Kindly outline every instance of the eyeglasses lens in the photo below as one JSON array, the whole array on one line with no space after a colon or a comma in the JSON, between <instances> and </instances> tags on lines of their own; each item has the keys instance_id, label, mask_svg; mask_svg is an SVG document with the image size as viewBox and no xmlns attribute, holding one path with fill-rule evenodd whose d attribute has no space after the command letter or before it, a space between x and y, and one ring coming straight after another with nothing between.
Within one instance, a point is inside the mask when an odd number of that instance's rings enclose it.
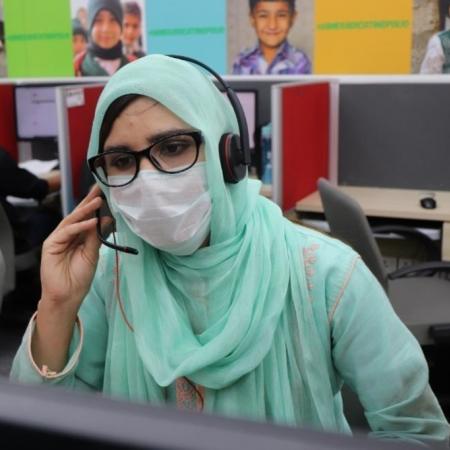
<instances>
[{"instance_id":1,"label":"eyeglasses lens","mask_svg":"<svg viewBox=\"0 0 450 450\"><path fill-rule=\"evenodd\" d=\"M169 137L154 144L150 147L139 152L135 152L116 150L111 151L101 154L95 159L94 168L96 174L103 183L113 187L122 186L128 184L136 175L139 169L138 164L142 157L150 157L150 161L157 170L169 173L177 173L188 169L195 163L198 155L198 143L193 135L182 134Z\"/></svg>"}]
</instances>

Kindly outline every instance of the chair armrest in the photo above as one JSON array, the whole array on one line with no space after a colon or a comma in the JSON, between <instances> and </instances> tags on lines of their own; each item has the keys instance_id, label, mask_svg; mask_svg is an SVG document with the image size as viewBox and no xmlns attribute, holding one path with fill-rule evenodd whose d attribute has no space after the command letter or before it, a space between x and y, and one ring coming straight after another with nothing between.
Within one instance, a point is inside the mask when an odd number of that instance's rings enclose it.
<instances>
[{"instance_id":1,"label":"chair armrest","mask_svg":"<svg viewBox=\"0 0 450 450\"><path fill-rule=\"evenodd\" d=\"M447 324L443 324L431 325L429 329L429 335L431 336L435 343L449 345L450 343L450 323L445 323Z\"/></svg>"},{"instance_id":2,"label":"chair armrest","mask_svg":"<svg viewBox=\"0 0 450 450\"><path fill-rule=\"evenodd\" d=\"M432 239L428 236L415 228L409 226L393 224L388 224L384 225L379 225L371 226L372 232L381 234L394 233L404 237L412 239L424 246L428 254L428 259L433 260L439 260L441 256L440 252L440 248L438 242Z\"/></svg>"},{"instance_id":3,"label":"chair armrest","mask_svg":"<svg viewBox=\"0 0 450 450\"><path fill-rule=\"evenodd\" d=\"M439 272L450 272L450 262L444 261L433 261L431 262L427 262L404 267L393 272L388 275L388 279L392 280L408 276L419 276L422 271L424 276L425 276ZM425 272L429 272L428 274Z\"/></svg>"}]
</instances>

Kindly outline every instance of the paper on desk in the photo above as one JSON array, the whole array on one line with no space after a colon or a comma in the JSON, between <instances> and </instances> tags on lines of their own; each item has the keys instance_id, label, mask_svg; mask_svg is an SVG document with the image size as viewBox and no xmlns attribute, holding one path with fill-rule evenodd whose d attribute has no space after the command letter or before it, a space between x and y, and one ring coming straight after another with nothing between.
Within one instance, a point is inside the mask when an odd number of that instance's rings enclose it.
<instances>
[{"instance_id":1,"label":"paper on desk","mask_svg":"<svg viewBox=\"0 0 450 450\"><path fill-rule=\"evenodd\" d=\"M27 170L37 176L39 176L48 172L55 168L58 164L58 160L56 159L46 161L34 159L30 160L19 163L19 167Z\"/></svg>"},{"instance_id":2,"label":"paper on desk","mask_svg":"<svg viewBox=\"0 0 450 450\"><path fill-rule=\"evenodd\" d=\"M10 204L17 206L30 207L34 207L39 205L38 201L34 199L21 198L12 196L7 196L6 199Z\"/></svg>"}]
</instances>

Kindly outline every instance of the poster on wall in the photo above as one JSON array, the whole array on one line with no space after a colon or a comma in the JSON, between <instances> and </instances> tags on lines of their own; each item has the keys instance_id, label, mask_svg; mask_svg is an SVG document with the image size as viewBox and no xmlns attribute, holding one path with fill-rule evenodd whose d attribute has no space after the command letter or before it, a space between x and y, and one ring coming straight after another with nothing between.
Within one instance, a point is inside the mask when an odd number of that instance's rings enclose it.
<instances>
[{"instance_id":1,"label":"poster on wall","mask_svg":"<svg viewBox=\"0 0 450 450\"><path fill-rule=\"evenodd\" d=\"M310 0L289 0L272 2L256 0L228 0L228 73L242 75L278 75L311 74L313 67L313 44L314 2Z\"/></svg>"},{"instance_id":2,"label":"poster on wall","mask_svg":"<svg viewBox=\"0 0 450 450\"><path fill-rule=\"evenodd\" d=\"M342 0L338 2L331 2L327 0L315 0L315 49L314 72L320 74L405 74L411 72L412 27L413 15L413 0L381 0L369 2L358 0Z\"/></svg>"},{"instance_id":3,"label":"poster on wall","mask_svg":"<svg viewBox=\"0 0 450 450\"><path fill-rule=\"evenodd\" d=\"M214 0L214 7L211 6L211 0L161 0L146 0L148 53L177 54L192 57L205 63L221 74L226 73L226 0Z\"/></svg>"},{"instance_id":4,"label":"poster on wall","mask_svg":"<svg viewBox=\"0 0 450 450\"><path fill-rule=\"evenodd\" d=\"M435 74L450 73L450 0L430 0L426 2L420 2L416 0L414 6L414 19L413 40L412 63L412 73L431 74Z\"/></svg>"},{"instance_id":5,"label":"poster on wall","mask_svg":"<svg viewBox=\"0 0 450 450\"><path fill-rule=\"evenodd\" d=\"M146 54L146 36L144 32L145 28L145 0L70 0L71 13L73 70L76 76L109 76L128 63Z\"/></svg>"},{"instance_id":6,"label":"poster on wall","mask_svg":"<svg viewBox=\"0 0 450 450\"><path fill-rule=\"evenodd\" d=\"M3 0L3 12L5 28L5 44L9 77L48 77L69 76L73 75L71 52L71 36L69 3L61 0Z\"/></svg>"},{"instance_id":7,"label":"poster on wall","mask_svg":"<svg viewBox=\"0 0 450 450\"><path fill-rule=\"evenodd\" d=\"M3 10L3 0L0 0L0 78L2 77L6 77L7 75L6 59L5 50L4 27Z\"/></svg>"}]
</instances>

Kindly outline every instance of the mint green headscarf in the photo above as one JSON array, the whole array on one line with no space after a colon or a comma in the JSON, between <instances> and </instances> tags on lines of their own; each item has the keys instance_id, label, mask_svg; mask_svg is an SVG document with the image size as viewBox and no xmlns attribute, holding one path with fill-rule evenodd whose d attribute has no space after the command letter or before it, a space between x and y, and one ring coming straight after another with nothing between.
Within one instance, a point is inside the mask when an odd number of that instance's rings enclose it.
<instances>
[{"instance_id":1,"label":"mint green headscarf","mask_svg":"<svg viewBox=\"0 0 450 450\"><path fill-rule=\"evenodd\" d=\"M161 55L150 55L128 65L117 72L106 85L97 106L88 153L92 156L98 153L99 131L106 110L115 99L126 94L139 94L153 98L204 135L207 179L212 202L211 236L210 245L189 256L175 256L155 250L132 232L120 216L116 217L118 243L139 249L139 256L121 254L120 268L121 292L127 315L135 330L132 334L121 318L110 323L116 337L122 337L124 351L107 355L107 364L113 373L124 373L119 386L111 380L103 380L106 390L136 399L149 398L157 402L163 402L162 387L168 386L183 375L207 389L205 409L230 414L294 424L315 423L329 429L337 429L330 382L325 375L329 368L314 322L312 308L307 300L308 296L299 239L292 224L285 220L277 206L259 195L260 183L246 179L234 185L224 183L218 153L219 140L224 132L239 132L232 107L207 76L192 64ZM302 336L308 336L308 343L303 342L299 330ZM107 198L110 192L102 185Z\"/></svg>"}]
</instances>

